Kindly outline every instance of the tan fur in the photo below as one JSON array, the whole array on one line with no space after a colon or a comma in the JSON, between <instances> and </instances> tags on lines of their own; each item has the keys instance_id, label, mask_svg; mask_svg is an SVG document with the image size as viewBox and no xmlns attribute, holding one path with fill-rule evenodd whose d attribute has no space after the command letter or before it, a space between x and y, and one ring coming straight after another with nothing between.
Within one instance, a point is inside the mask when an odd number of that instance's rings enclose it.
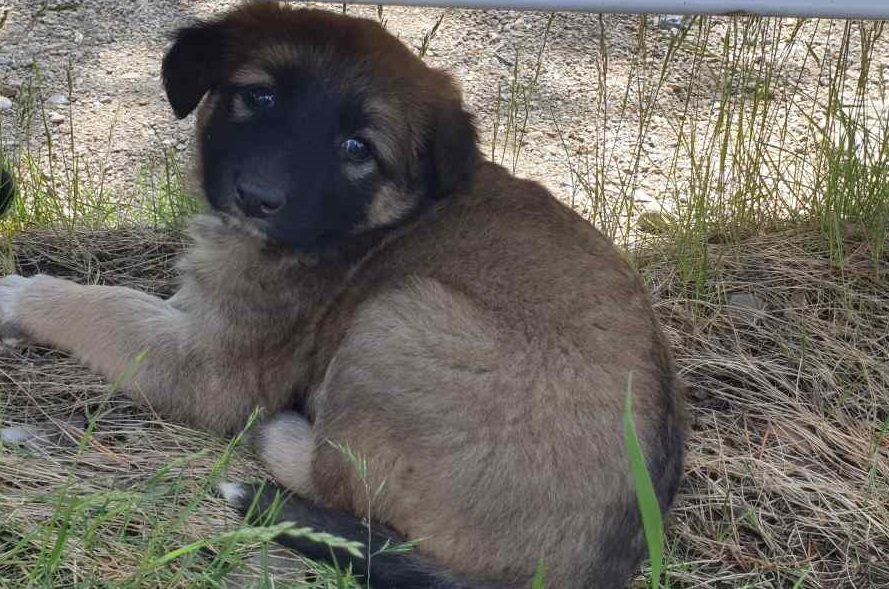
<instances>
[{"instance_id":1,"label":"tan fur","mask_svg":"<svg viewBox=\"0 0 889 589\"><path fill-rule=\"evenodd\" d=\"M314 497L311 480L312 459L316 440L311 426L304 417L294 412L286 411L278 414L271 420L263 424L254 443L259 450L261 459L268 467L271 473L280 484L306 497Z\"/></svg>"},{"instance_id":2,"label":"tan fur","mask_svg":"<svg viewBox=\"0 0 889 589\"><path fill-rule=\"evenodd\" d=\"M237 70L229 79L232 84L243 86L257 86L270 88L274 88L276 82L274 77L270 75L267 69L259 65L250 65Z\"/></svg>"},{"instance_id":3,"label":"tan fur","mask_svg":"<svg viewBox=\"0 0 889 589\"><path fill-rule=\"evenodd\" d=\"M362 228L371 228L382 227L398 221L408 214L415 204L411 197L392 185L385 185L374 196L366 210L366 222Z\"/></svg>"},{"instance_id":4,"label":"tan fur","mask_svg":"<svg viewBox=\"0 0 889 589\"><path fill-rule=\"evenodd\" d=\"M163 413L222 433L238 430L256 405L272 413L296 405L313 423L292 415L269 423L259 433L261 454L279 481L326 504L388 524L408 538L423 538L419 550L456 573L526 586L540 560L545 560L548 587L587 589L612 572L597 557L623 548L610 545L617 511L636 509L622 427L624 396L632 373L635 420L645 453L670 473L681 458L682 411L671 356L640 280L602 235L535 183L517 179L496 164L479 163L470 186L380 237L350 264L326 265L323 259L268 247L261 232L228 216L199 216L190 228L195 243L181 260L182 287L166 302L128 289L77 285L43 276L18 289L14 315L5 321L27 337L70 351L113 381L145 349L144 361L123 390ZM385 46L371 63L381 71L401 71L418 84L407 98L375 94L378 128L392 136L386 147L409 168L423 142L415 134L460 96L447 79ZM395 188L379 193L367 209L367 226L388 225L410 210ZM368 459L367 481L361 479L343 453L329 441ZM302 51L274 46L262 56L287 61ZM198 116L198 134L216 105L211 94ZM384 482L369 515L366 490ZM630 550L641 550L641 530L632 529ZM252 7L249 22L263 19L263 8ZM392 115L408 105L404 118Z\"/></svg>"}]
</instances>

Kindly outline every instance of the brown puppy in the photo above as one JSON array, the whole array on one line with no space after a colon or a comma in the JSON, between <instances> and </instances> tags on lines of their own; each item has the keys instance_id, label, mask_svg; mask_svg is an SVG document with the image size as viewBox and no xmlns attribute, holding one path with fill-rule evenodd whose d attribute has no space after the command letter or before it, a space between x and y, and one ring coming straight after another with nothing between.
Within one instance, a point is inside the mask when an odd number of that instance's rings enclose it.
<instances>
[{"instance_id":1,"label":"brown puppy","mask_svg":"<svg viewBox=\"0 0 889 589\"><path fill-rule=\"evenodd\" d=\"M540 561L550 588L623 587L645 553L621 419L628 380L632 374L634 417L662 509L667 510L679 481L683 452L682 412L671 356L640 280L603 236L535 183L520 180L479 157L475 131L452 79L426 65L374 21L260 3L181 31L164 61L164 81L173 110L182 117L198 107L199 174L211 211L191 225L195 244L181 260L182 284L168 302L124 288L79 285L45 276L9 276L0 281L0 307L5 331L67 350L114 380L144 351L144 358L125 392L167 414L222 433L236 431L256 405L280 414L260 426L258 449L277 480L301 496L290 500L283 515L340 535L367 540L361 517L375 519L373 547L394 536L421 540L416 554L375 556L371 565L339 555L375 587L527 587ZM249 503L254 488L226 487L228 497ZM364 481L346 456L350 452L368 460ZM330 559L330 553L307 542L295 545L312 556ZM368 489L379 491L368 506Z\"/></svg>"}]
</instances>

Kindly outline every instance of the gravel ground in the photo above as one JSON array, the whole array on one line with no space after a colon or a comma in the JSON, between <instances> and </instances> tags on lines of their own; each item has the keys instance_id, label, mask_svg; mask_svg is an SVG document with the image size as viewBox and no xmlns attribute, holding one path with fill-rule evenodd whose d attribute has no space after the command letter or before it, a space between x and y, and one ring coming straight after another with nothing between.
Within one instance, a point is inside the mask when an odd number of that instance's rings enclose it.
<instances>
[{"instance_id":1,"label":"gravel ground","mask_svg":"<svg viewBox=\"0 0 889 589\"><path fill-rule=\"evenodd\" d=\"M238 2L215 0L174 1L170 0L0 0L0 15L5 15L5 26L0 33L0 89L4 144L8 148L29 140L14 132L16 115L25 109L24 89L38 76L51 136L56 142L67 141L73 125L74 152L90 161L104 163L106 184L126 194L136 172L150 156L169 146L186 153L191 140L192 118L176 122L166 102L159 78L161 59L171 32L194 19L214 15ZM526 84L533 76L549 19L547 14L510 11L479 11L385 7L383 14L387 26L409 45L418 48L443 12L447 12L426 54L429 63L452 71L462 84L468 106L477 116L487 153L490 149L498 108L498 86L507 94L515 70ZM598 15L558 14L552 22L537 94L529 101L528 127L517 169L519 174L540 180L565 200L572 197L572 183L559 128L573 153L581 153L595 135L595 66L600 38ZM603 22L609 36L612 82L619 88L626 80L638 16L606 15ZM30 130L30 140L43 146L48 141L41 121ZM349 6L349 13L377 18L376 7ZM654 28L654 41L671 33ZM658 140L667 150L668 142Z\"/></svg>"},{"instance_id":2,"label":"gravel ground","mask_svg":"<svg viewBox=\"0 0 889 589\"><path fill-rule=\"evenodd\" d=\"M632 109L659 80L658 60L665 55L673 29L658 26L657 17L563 13L555 15L531 12L386 7L382 13L387 27L417 50L438 19L445 13L425 58L433 65L450 70L461 82L469 109L477 115L485 152L490 154L497 119L501 121L499 137L502 148L505 102L513 75L529 86L546 40L535 92L520 103L519 117L524 119L527 105L527 133L523 136L516 172L538 180L581 210L589 210L576 177L569 171L569 162L577 168L607 152L606 192L612 195L629 192L638 201L673 208L666 186L688 172L688 162L675 160L678 127L691 123L704 135L714 120L713 107L721 93L717 59L706 58L693 77L693 52L674 60L663 81L651 115L640 140L640 113ZM198 18L209 17L238 3L230 0L0 0L0 111L0 135L6 148L28 142L28 152L46 152L47 134L83 158L104 168L104 184L121 195L132 194L134 177L152 156L169 147L186 156L191 142L192 119L174 120L159 83L160 62L172 30ZM790 74L768 88L780 100L785 93L823 94L824 67L811 57L813 50L826 58L834 56L840 39L835 23L805 23L812 31L799 36L810 41L785 47L774 57ZM785 121L790 132L772 138L780 151L807 154L805 109L788 109L775 119ZM889 109L885 91L889 80L889 43L883 42L882 65L867 83L867 110L885 119ZM27 87L39 79L39 100L47 116L24 134L16 130L27 102ZM722 39L731 32L726 20L715 19L707 52L718 53ZM764 82L753 77L729 92L756 92ZM378 18L376 6L348 6L349 13ZM795 19L784 19L782 33L797 27ZM514 144L500 152L511 163ZM687 110L686 97L695 96L695 110ZM852 80L858 65L853 57L848 71ZM644 44L646 59L639 63L640 44ZM758 64L742 64L754 71Z\"/></svg>"},{"instance_id":3,"label":"gravel ground","mask_svg":"<svg viewBox=\"0 0 889 589\"><path fill-rule=\"evenodd\" d=\"M192 118L176 121L165 100L159 77L161 59L171 32L194 19L214 15L238 2L211 0L180 2L169 0L53 0L38 2L27 0L0 1L0 13L7 17L0 41L0 94L6 99L2 105L6 148L16 144L13 131L16 110L22 110L23 90L39 71L41 94L54 140L63 141L74 125L75 152L94 161L105 161L106 180L116 189L125 190L139 166L165 146L186 152L191 140ZM534 62L548 16L538 13L524 14L508 11L486 12L450 10L433 40L428 53L429 62L449 69L462 81L470 109L478 115L481 130L492 130L496 110L498 81L508 85L517 50L525 62ZM387 7L384 11L387 26L409 45L419 48L425 33L433 27L443 10ZM556 157L524 158L539 164L528 169L555 188L566 181L566 169ZM592 39L592 22L588 16L574 15L560 26L563 43ZM554 134L538 129L530 138L535 143L529 154L562 153ZM557 104L571 102L572 96L589 88L580 75L575 75L570 95L555 91ZM351 6L348 12L376 18L376 8ZM46 143L42 123L32 130L32 141Z\"/></svg>"}]
</instances>

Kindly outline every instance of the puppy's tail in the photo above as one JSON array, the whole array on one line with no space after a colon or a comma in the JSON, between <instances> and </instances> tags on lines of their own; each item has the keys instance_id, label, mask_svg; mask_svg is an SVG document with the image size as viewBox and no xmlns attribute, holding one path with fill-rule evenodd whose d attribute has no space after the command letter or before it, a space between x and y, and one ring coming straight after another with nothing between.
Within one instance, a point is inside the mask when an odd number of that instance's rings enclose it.
<instances>
[{"instance_id":1,"label":"puppy's tail","mask_svg":"<svg viewBox=\"0 0 889 589\"><path fill-rule=\"evenodd\" d=\"M225 500L252 523L294 522L298 528L306 527L364 545L363 553L372 555L370 559L358 557L343 548L333 548L323 543L306 538L283 535L275 539L279 544L296 551L309 559L328 563L341 568L349 568L356 577L362 578L370 589L512 589L511 585L471 581L458 578L436 567L432 561L411 552L391 550L403 543L403 539L387 527L376 524L368 524L352 515L320 506L282 491L272 485L223 483L218 487ZM273 522L269 522L268 514L276 514Z\"/></svg>"},{"instance_id":2,"label":"puppy's tail","mask_svg":"<svg viewBox=\"0 0 889 589\"><path fill-rule=\"evenodd\" d=\"M14 199L16 191L12 176L7 169L0 167L0 217L8 210Z\"/></svg>"}]
</instances>

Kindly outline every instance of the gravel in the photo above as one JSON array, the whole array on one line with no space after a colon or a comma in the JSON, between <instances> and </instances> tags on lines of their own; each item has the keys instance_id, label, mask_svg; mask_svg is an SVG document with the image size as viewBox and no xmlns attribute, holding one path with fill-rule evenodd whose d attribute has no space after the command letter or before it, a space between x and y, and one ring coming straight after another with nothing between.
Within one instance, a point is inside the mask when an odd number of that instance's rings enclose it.
<instances>
[{"instance_id":1,"label":"gravel","mask_svg":"<svg viewBox=\"0 0 889 589\"><path fill-rule=\"evenodd\" d=\"M106 184L113 189L127 191L141 163L167 146L190 146L193 120L176 121L167 105L160 81L160 63L171 32L195 19L212 16L238 3L224 0L175 1L171 0L5 0L6 27L0 32L0 94L13 98L32 83L38 70L46 109L53 111L51 137L61 139L71 123L76 125L76 152L91 159L111 158ZM486 153L490 153L498 100L498 85L507 89L518 57L520 71L527 76L532 70L548 20L547 14L510 11L451 10L447 12L425 58L433 65L448 69L461 81L469 109L477 115ZM591 15L573 14L556 17L545 67L541 74L541 94L547 102L533 101L517 171L540 180L567 199L571 184L562 143L553 115L571 130L592 126L592 118L583 115L584 95L592 94L594 77L588 69L599 28ZM383 12L387 27L417 50L444 10L386 7ZM633 16L610 16L616 36L631 39ZM376 7L349 6L348 13L377 18ZM35 126L30 144L46 144L45 129ZM4 139L10 144L13 125L2 125ZM0 100L0 109L9 110L8 102ZM511 147L504 156L510 162Z\"/></svg>"},{"instance_id":2,"label":"gravel","mask_svg":"<svg viewBox=\"0 0 889 589\"><path fill-rule=\"evenodd\" d=\"M711 131L716 112L711 112L725 90L713 71L714 61L695 63L693 54L680 57L662 79L635 80L641 38L652 62L650 79L658 76L657 60L665 54L669 41L689 18L559 13L551 20L547 13L392 7L382 10L386 26L416 51L444 12L444 18L429 46L425 60L452 73L461 82L468 107L477 117L484 152L490 157L496 129L499 146L494 159L513 166L515 146L502 147L506 104L515 71L526 85L535 77L537 58L549 30L547 45L537 79L537 90L517 116L527 119L526 132L519 142L520 156L515 161L517 174L538 180L582 212L589 212L577 173L582 168L608 160L604 186L610 196L627 188L652 196L644 210L675 210L675 203L666 200L667 177L683 179L691 172L689 163L676 158L678 129L694 125L700 134ZM231 0L0 0L0 22L6 22L0 33L0 96L0 139L6 145L45 146L46 135L69 146L71 125L75 125L74 153L106 167L103 186L130 195L141 167L164 149L175 149L185 160L192 141L193 118L174 119L161 88L160 63L173 30L197 19L210 17L239 3ZM792 69L787 81L773 82L768 92L816 94L820 74L810 54L835 55L839 36L836 26L830 35L805 32L806 46L788 46L776 57ZM48 131L35 120L27 140L14 136L16 125L34 81L39 76L41 104L55 114ZM783 117L790 132L781 137L765 137L781 151L809 152L806 140L809 114L802 108ZM663 84L639 148L640 115L631 108L640 91ZM867 80L874 113L889 109L883 90L889 86L889 68L883 68L882 79ZM719 52L728 21L716 18L710 51ZM377 19L377 7L351 5L348 13ZM732 93L757 91L761 82L752 77ZM694 95L698 112L684 112L685 98ZM603 47L607 48L608 72L600 72ZM852 81L858 64L853 58L848 66ZM628 100L632 105L622 117L620 101ZM881 41L885 49L883 63L889 63L889 43ZM316 4L331 10L341 10L338 4ZM785 20L785 30L794 29L794 19ZM821 26L808 20L802 27Z\"/></svg>"}]
</instances>

